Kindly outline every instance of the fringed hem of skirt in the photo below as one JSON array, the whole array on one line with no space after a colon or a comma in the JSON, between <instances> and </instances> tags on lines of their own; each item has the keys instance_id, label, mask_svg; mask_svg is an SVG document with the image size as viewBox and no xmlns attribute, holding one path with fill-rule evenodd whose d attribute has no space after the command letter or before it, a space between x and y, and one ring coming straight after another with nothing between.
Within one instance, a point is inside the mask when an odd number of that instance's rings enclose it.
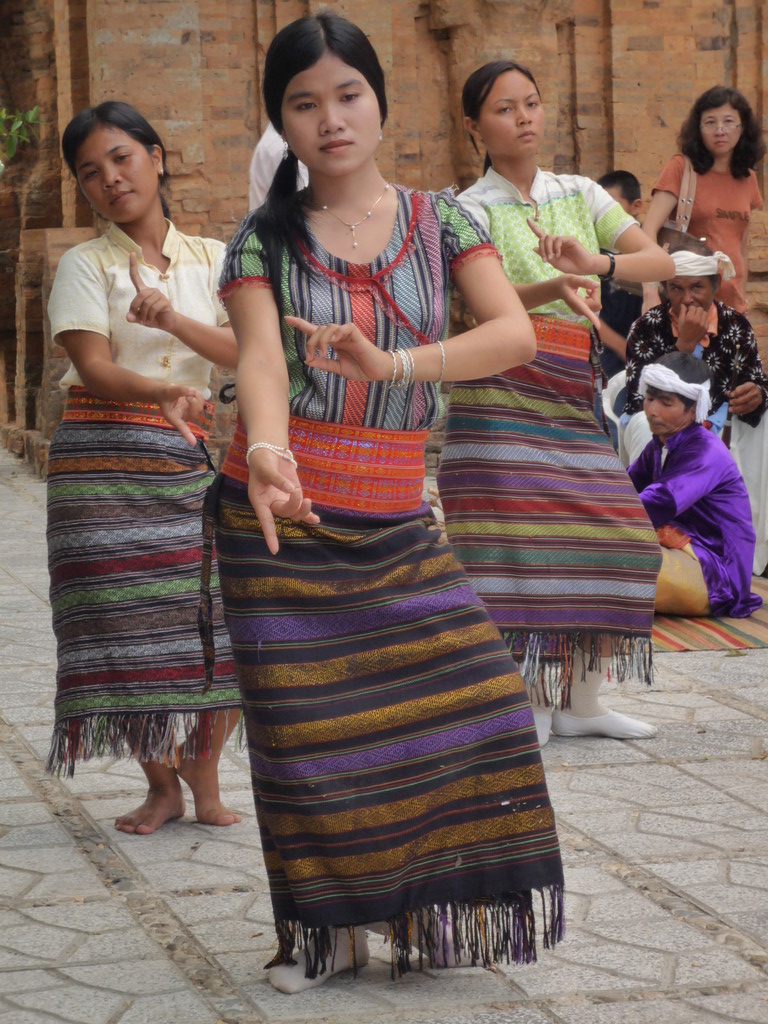
<instances>
[{"instance_id":1,"label":"fringed hem of skirt","mask_svg":"<svg viewBox=\"0 0 768 1024\"><path fill-rule=\"evenodd\" d=\"M133 755L141 762L161 762L174 767L178 762L178 746L184 743L183 756L194 759L210 757L215 715L224 713L227 729L230 715L240 715L240 708L226 707L201 711L134 713L96 713L81 717L64 718L55 724L46 769L47 773L72 777L77 762L103 757L118 759ZM243 721L240 717L235 736L237 749L244 747Z\"/></svg>"},{"instance_id":2,"label":"fringed hem of skirt","mask_svg":"<svg viewBox=\"0 0 768 1024\"><path fill-rule=\"evenodd\" d=\"M534 892L528 891L509 894L502 897L450 903L408 911L388 919L392 980L411 971L413 958L417 957L419 969L441 967L463 964L488 968L494 963L525 964L537 961ZM358 968L354 958L354 926L336 926L308 927L297 921L281 920L276 922L278 952L264 969L282 965L296 965L295 949L304 951L306 978L313 979L324 974L330 965L332 970L339 932L348 932L355 976ZM540 891L544 949L551 948L565 937L564 896L562 885L551 885Z\"/></svg>"},{"instance_id":3,"label":"fringed hem of skirt","mask_svg":"<svg viewBox=\"0 0 768 1024\"><path fill-rule=\"evenodd\" d=\"M528 633L502 630L502 636L518 664L520 673L533 702L546 707L568 708L574 679L575 654L583 639L589 642L588 657L583 659L584 671L600 671L607 660L607 671L621 683L631 679L639 679L649 686L653 683L653 651L650 637L623 636L604 633ZM610 655L606 657L601 654L605 643L610 643Z\"/></svg>"}]
</instances>

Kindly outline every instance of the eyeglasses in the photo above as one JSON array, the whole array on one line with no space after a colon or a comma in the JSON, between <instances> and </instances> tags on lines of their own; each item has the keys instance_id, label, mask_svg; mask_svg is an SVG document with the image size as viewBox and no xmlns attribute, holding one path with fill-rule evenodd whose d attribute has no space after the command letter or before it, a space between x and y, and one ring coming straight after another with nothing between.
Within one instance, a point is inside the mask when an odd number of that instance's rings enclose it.
<instances>
[{"instance_id":1,"label":"eyeglasses","mask_svg":"<svg viewBox=\"0 0 768 1024\"><path fill-rule=\"evenodd\" d=\"M721 131L729 133L742 127L742 123L726 117L721 123L713 119L708 119L701 122L700 127L702 131L708 132Z\"/></svg>"}]
</instances>

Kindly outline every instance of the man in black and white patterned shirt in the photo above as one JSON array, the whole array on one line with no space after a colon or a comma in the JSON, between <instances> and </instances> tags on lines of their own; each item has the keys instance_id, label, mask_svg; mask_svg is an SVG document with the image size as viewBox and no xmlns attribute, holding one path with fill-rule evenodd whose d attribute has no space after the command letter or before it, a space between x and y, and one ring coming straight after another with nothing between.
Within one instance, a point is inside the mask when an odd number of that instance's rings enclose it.
<instances>
[{"instance_id":1,"label":"man in black and white patterned shirt","mask_svg":"<svg viewBox=\"0 0 768 1024\"><path fill-rule=\"evenodd\" d=\"M627 399L622 420L624 427L622 442L630 462L637 457L651 438L643 410L643 398L639 391L640 374L644 366L656 362L662 355L675 350L686 352L704 360L711 370L711 404L707 424L717 433L721 432L727 411L751 426L757 426L768 403L768 379L763 369L752 327L744 315L714 299L722 277L729 278L730 260L721 253L703 257L685 249L671 254L677 269L676 277L665 283L666 299L636 320L629 334L627 346Z\"/></svg>"}]
</instances>

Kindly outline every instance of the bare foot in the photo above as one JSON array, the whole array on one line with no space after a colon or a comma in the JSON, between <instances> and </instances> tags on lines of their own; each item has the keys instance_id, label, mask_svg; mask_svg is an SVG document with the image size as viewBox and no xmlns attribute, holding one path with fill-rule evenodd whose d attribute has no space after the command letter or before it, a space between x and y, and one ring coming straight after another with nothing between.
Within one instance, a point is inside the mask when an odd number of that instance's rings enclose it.
<instances>
[{"instance_id":1,"label":"bare foot","mask_svg":"<svg viewBox=\"0 0 768 1024\"><path fill-rule=\"evenodd\" d=\"M218 778L218 759L209 758L185 759L179 760L178 775L191 789L193 796L197 821L204 824L219 826L227 826L241 822L241 815L223 805L220 798Z\"/></svg>"},{"instance_id":2,"label":"bare foot","mask_svg":"<svg viewBox=\"0 0 768 1024\"><path fill-rule=\"evenodd\" d=\"M185 803L178 780L175 787L157 789L150 787L145 800L139 807L115 820L115 828L123 832L141 835L150 835L168 821L184 816L185 810Z\"/></svg>"}]
</instances>

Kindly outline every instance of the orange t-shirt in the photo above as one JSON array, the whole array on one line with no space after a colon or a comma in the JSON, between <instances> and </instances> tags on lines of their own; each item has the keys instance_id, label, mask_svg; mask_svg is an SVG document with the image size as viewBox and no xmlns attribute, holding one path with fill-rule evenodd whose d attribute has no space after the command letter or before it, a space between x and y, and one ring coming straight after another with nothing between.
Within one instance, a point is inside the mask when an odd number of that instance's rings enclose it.
<instances>
[{"instance_id":1,"label":"orange t-shirt","mask_svg":"<svg viewBox=\"0 0 768 1024\"><path fill-rule=\"evenodd\" d=\"M762 208L762 201L755 173L751 169L747 178L735 178L728 172L722 173L711 170L702 175L697 175L695 196L688 229L690 234L703 240L713 251L720 250L727 254L733 262L736 273L735 277L722 284L715 297L743 314L747 307L745 292L745 269L741 248L742 240L749 224L752 210ZM678 153L665 165L652 191L664 191L679 197L684 167L684 157Z\"/></svg>"}]
</instances>

